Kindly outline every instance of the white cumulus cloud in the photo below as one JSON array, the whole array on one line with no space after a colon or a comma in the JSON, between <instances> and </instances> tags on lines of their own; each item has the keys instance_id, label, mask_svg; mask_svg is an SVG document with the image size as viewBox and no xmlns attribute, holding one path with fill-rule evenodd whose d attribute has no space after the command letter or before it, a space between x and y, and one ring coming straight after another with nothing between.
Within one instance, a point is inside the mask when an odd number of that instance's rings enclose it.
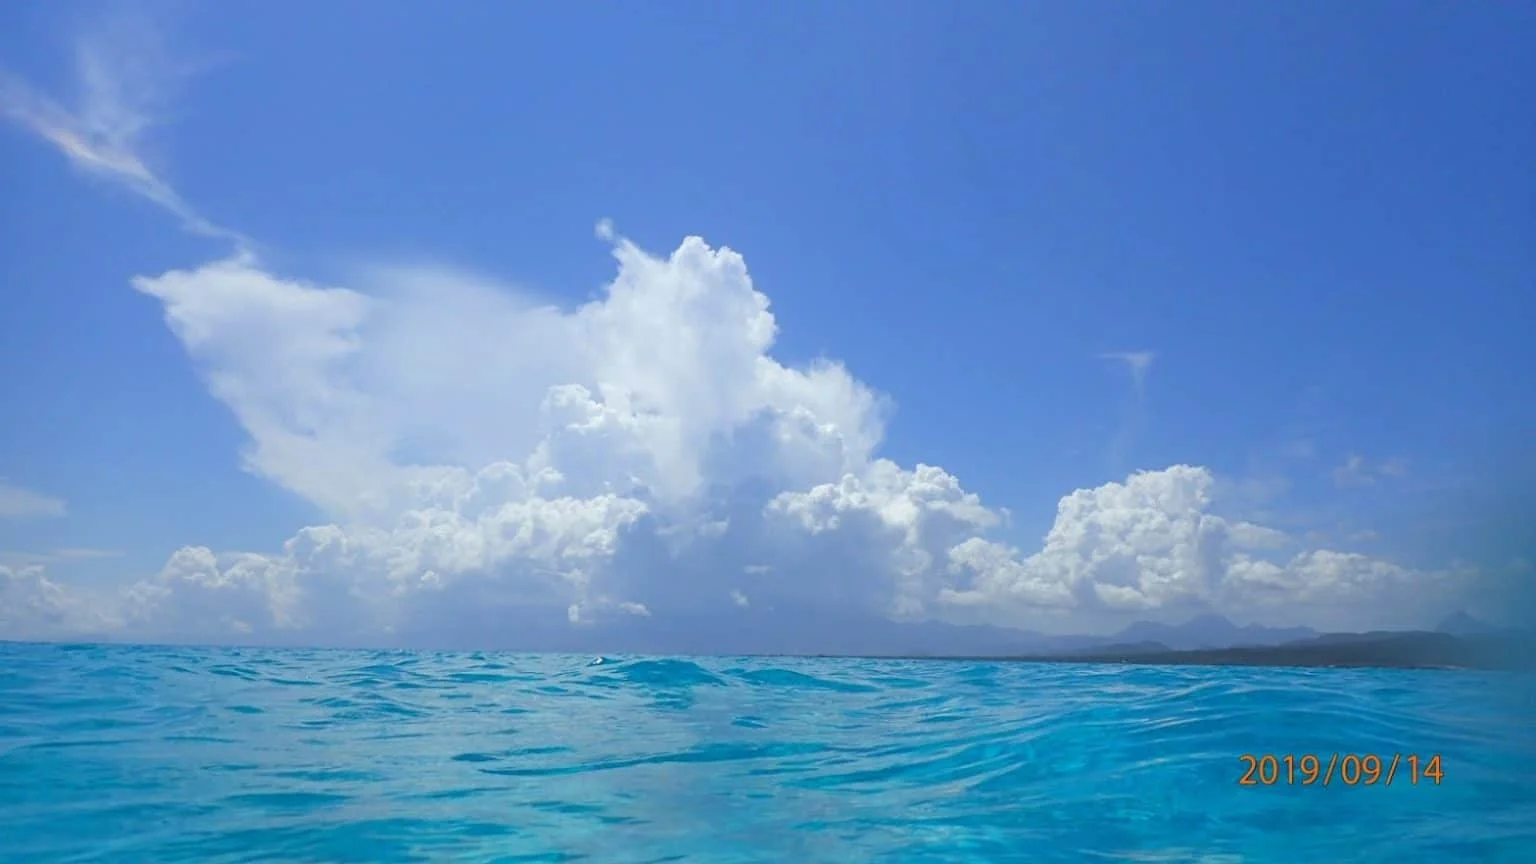
<instances>
[{"instance_id":1,"label":"white cumulus cloud","mask_svg":"<svg viewBox=\"0 0 1536 864\"><path fill-rule=\"evenodd\" d=\"M1034 552L1004 538L1006 519L939 466L904 467L879 456L887 401L834 362L792 368L772 357L777 323L739 254L689 237L670 255L650 255L608 228L617 275L598 299L569 310L538 303L509 288L448 270L376 270L364 286L323 286L273 274L248 254L132 282L164 305L166 320L216 397L237 417L248 435L247 468L315 503L332 521L302 529L274 552L229 552L189 546L93 614L37 568L10 572L6 619L64 628L105 627L162 638L439 639L472 619L489 622L491 637L555 626L598 628L686 613L773 614L773 609L817 606L900 620L934 619L1062 629L1215 610L1246 620L1350 626L1396 623L1455 580L1366 557L1311 547L1279 531L1222 516L1214 501L1215 477L1205 468L1179 464L1062 497L1053 526Z\"/></svg>"},{"instance_id":2,"label":"white cumulus cloud","mask_svg":"<svg viewBox=\"0 0 1536 864\"><path fill-rule=\"evenodd\" d=\"M792 370L768 356L777 329L766 297L754 288L740 256L690 237L669 257L650 256L623 239L613 244L620 270L601 299L569 311L531 303L514 292L446 271L377 272L370 292L305 284L268 274L246 253L193 270L134 280L135 287L163 302L167 320L217 397L228 406L249 433L246 467L314 502L337 521L302 531L277 555L219 555L197 548L179 551L162 573L135 589L136 621L172 631L182 619L233 620L254 630L320 626L336 615L358 629L406 627L412 594L435 591L486 603L485 594L564 609L573 622L606 612L648 614L641 598L614 593L629 577L611 572L622 534L650 516L652 533L675 546L721 544L731 522L709 512L720 492L753 480L779 490L862 475L882 434L881 399L834 362ZM189 603L225 610L195 616Z\"/></svg>"}]
</instances>

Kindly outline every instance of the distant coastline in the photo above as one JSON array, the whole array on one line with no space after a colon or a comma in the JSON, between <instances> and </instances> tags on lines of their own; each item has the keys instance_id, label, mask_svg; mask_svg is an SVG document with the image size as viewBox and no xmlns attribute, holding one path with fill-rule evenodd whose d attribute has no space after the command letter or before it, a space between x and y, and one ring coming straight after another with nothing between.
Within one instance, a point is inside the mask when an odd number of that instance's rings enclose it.
<instances>
[{"instance_id":1,"label":"distant coastline","mask_svg":"<svg viewBox=\"0 0 1536 864\"><path fill-rule=\"evenodd\" d=\"M1531 642L1512 633L1471 636L1458 636L1441 632L1410 631L1355 634L1331 634L1274 645L1255 645L1176 650L1154 643L1103 646L1084 651L959 658L929 657L922 659L953 659L1053 663L1214 666L1254 666L1308 668L1382 668L1511 671L1536 669Z\"/></svg>"},{"instance_id":2,"label":"distant coastline","mask_svg":"<svg viewBox=\"0 0 1536 864\"><path fill-rule=\"evenodd\" d=\"M468 629L451 642L402 639L388 645L362 640L314 644L299 639L212 643L111 639L61 643L75 645L321 650L495 652L589 656L845 658L1096 664L1435 669L1536 671L1536 630L1492 627L1463 613L1454 613L1433 630L1322 633L1303 627L1239 626L1217 615L1200 616L1178 625L1139 621L1111 635L1053 635L995 627L954 625L937 622L899 623L870 618L820 620L803 615L801 638L785 638L783 631L752 629L753 618L652 620L630 621L631 629L620 633L590 634L572 628L489 632Z\"/></svg>"}]
</instances>

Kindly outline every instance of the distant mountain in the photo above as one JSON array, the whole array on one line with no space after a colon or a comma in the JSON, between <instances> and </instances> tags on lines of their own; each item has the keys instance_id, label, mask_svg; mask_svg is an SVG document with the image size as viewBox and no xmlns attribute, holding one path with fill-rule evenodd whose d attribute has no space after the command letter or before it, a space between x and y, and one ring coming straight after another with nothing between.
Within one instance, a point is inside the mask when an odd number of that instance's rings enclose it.
<instances>
[{"instance_id":1,"label":"distant mountain","mask_svg":"<svg viewBox=\"0 0 1536 864\"><path fill-rule=\"evenodd\" d=\"M1217 665L1299 667L1450 668L1469 669L1531 669L1536 661L1528 646L1508 635L1459 637L1446 633L1411 631L1356 634L1333 634L1276 645L1187 650L1149 650L1141 645L1117 646L1070 655L1051 655L1017 658L1042 662L1122 663L1156 665Z\"/></svg>"},{"instance_id":2,"label":"distant mountain","mask_svg":"<svg viewBox=\"0 0 1536 864\"><path fill-rule=\"evenodd\" d=\"M489 607L468 612L455 608L450 619L430 621L427 631L398 633L401 645L429 644L446 649L499 650L618 654L798 655L1077 660L1137 658L1131 662L1219 662L1208 658L1220 655L1235 663L1312 663L1306 658L1375 658L1381 651L1405 663L1417 656L1414 644L1445 652L1459 642L1502 639L1499 633L1472 632L1479 623L1465 615L1448 616L1439 633L1350 633L1321 635L1306 627L1282 628L1237 625L1219 615L1203 615L1178 625L1138 622L1108 636L1056 635L992 626L965 626L936 622L895 622L880 616L812 606L782 606L772 609L747 608L625 617L607 622L601 627L570 627L555 608L537 616ZM452 643L444 644L443 633L453 633Z\"/></svg>"},{"instance_id":3,"label":"distant mountain","mask_svg":"<svg viewBox=\"0 0 1536 864\"><path fill-rule=\"evenodd\" d=\"M1317 631L1304 627L1270 628L1259 625L1239 626L1219 615L1209 614L1196 617L1180 625L1170 625L1152 622L1136 622L1107 640L1105 644L1159 643L1173 650L1218 649L1239 646L1272 646L1318 636Z\"/></svg>"},{"instance_id":4,"label":"distant mountain","mask_svg":"<svg viewBox=\"0 0 1536 864\"><path fill-rule=\"evenodd\" d=\"M1458 636L1470 636L1483 635L1495 632L1495 628L1463 611L1457 611L1443 619L1436 628L1437 632Z\"/></svg>"},{"instance_id":5,"label":"distant mountain","mask_svg":"<svg viewBox=\"0 0 1536 864\"><path fill-rule=\"evenodd\" d=\"M895 622L879 617L805 607L793 609L781 608L767 615L754 609L703 618L637 620L633 625L648 634L637 641L640 650L668 653L762 653L928 657L1003 657L1025 655L1071 655L1108 649L1154 651L1228 648L1236 646L1269 646L1318 636L1317 632L1306 627L1270 628L1255 625L1239 626L1218 615L1202 615L1177 626L1142 621L1110 636L1048 634L987 625L957 625L938 622ZM785 618L795 626L785 629Z\"/></svg>"}]
</instances>

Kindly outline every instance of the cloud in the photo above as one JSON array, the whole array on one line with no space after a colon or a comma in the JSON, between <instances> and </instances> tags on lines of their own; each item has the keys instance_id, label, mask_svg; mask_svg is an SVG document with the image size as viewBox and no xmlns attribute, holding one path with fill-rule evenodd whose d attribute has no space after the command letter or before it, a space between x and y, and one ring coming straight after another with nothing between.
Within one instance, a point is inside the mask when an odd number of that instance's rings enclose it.
<instances>
[{"instance_id":1,"label":"cloud","mask_svg":"<svg viewBox=\"0 0 1536 864\"><path fill-rule=\"evenodd\" d=\"M1296 437L1286 441L1279 446L1278 453L1283 458L1293 460L1308 460L1316 456L1317 450L1316 444L1311 438L1303 437Z\"/></svg>"},{"instance_id":2,"label":"cloud","mask_svg":"<svg viewBox=\"0 0 1536 864\"><path fill-rule=\"evenodd\" d=\"M1399 458L1373 464L1358 454L1352 454L1332 472L1334 483L1340 487L1357 487L1374 485L1384 479L1398 479L1406 476L1408 472L1408 465L1406 460Z\"/></svg>"},{"instance_id":3,"label":"cloud","mask_svg":"<svg viewBox=\"0 0 1536 864\"><path fill-rule=\"evenodd\" d=\"M1139 351L1128 351L1108 352L1100 354L1100 359L1115 361L1123 364L1131 376L1138 399L1144 396L1146 380L1152 366L1156 358L1155 352L1144 350Z\"/></svg>"},{"instance_id":4,"label":"cloud","mask_svg":"<svg viewBox=\"0 0 1536 864\"><path fill-rule=\"evenodd\" d=\"M1111 471L1118 473L1126 471L1127 455L1146 422L1146 382L1156 356L1151 350L1107 352L1099 355L1100 359L1122 364L1130 375L1133 388L1132 399L1126 404L1121 422L1107 448L1106 458Z\"/></svg>"},{"instance_id":5,"label":"cloud","mask_svg":"<svg viewBox=\"0 0 1536 864\"><path fill-rule=\"evenodd\" d=\"M1033 552L1006 541L1007 519L938 465L902 466L879 455L889 401L832 361L790 368L771 356L778 324L738 253L689 237L667 256L647 253L608 229L616 275L599 298L570 310L538 303L510 288L447 269L373 269L359 287L318 285L268 272L250 253L133 281L135 289L162 302L166 320L211 390L246 429L246 469L307 498L332 520L300 530L275 552L227 552L192 545L105 603L79 601L35 568L10 592L30 609L49 607L60 627L92 623L148 638L438 643L474 627L491 644L578 630L597 633L725 614L754 616L787 632L797 625L786 610L820 608L895 620L939 620L1061 630L1101 628L1135 618L1168 618L1204 609L1271 623L1387 624L1410 619L1456 579L1306 545L1300 538L1219 513L1216 477L1206 468L1178 464L1062 497L1052 529Z\"/></svg>"},{"instance_id":6,"label":"cloud","mask_svg":"<svg viewBox=\"0 0 1536 864\"><path fill-rule=\"evenodd\" d=\"M0 111L51 143L79 166L131 189L177 216L189 230L238 240L235 254L194 267L134 278L131 287L161 304L165 321L208 387L245 430L244 468L312 502L325 518L265 551L179 548L158 571L118 588L95 590L54 581L44 568L71 555L0 565L0 636L106 635L117 638L560 647L589 634L679 631L678 622L730 621L790 634L816 609L848 616L1082 630L1209 609L1247 620L1327 626L1384 625L1412 619L1461 578L1326 549L1221 511L1211 470L1184 464L1140 473L1061 497L1053 526L1033 552L1007 537L1008 519L937 464L901 465L880 455L890 401L833 360L789 367L772 355L779 325L740 254L690 236L664 256L638 248L605 219L594 231L615 257L615 276L598 298L572 309L545 304L507 285L447 268L377 266L335 286L273 271L237 236L205 221L149 167L141 148L172 74L144 44L115 33L83 39L76 59L84 95L68 110L11 77L0 77ZM1139 412L1154 354L1141 351L1103 354L1130 370ZM0 486L0 508L64 511L62 502Z\"/></svg>"},{"instance_id":7,"label":"cloud","mask_svg":"<svg viewBox=\"0 0 1536 864\"><path fill-rule=\"evenodd\" d=\"M55 559L68 561L101 559L122 557L124 553L120 550L101 549L77 547L67 547L54 550L50 555Z\"/></svg>"},{"instance_id":8,"label":"cloud","mask_svg":"<svg viewBox=\"0 0 1536 864\"><path fill-rule=\"evenodd\" d=\"M59 548L46 553L7 551L0 551L0 564L15 567L52 564L56 565L82 561L105 559L120 557L125 553L117 550L109 550L85 548Z\"/></svg>"},{"instance_id":9,"label":"cloud","mask_svg":"<svg viewBox=\"0 0 1536 864\"><path fill-rule=\"evenodd\" d=\"M56 638L69 635L118 633L124 631L125 623L117 616L121 603L121 597L57 583L49 578L41 565L12 566L0 563L0 638L21 640Z\"/></svg>"},{"instance_id":10,"label":"cloud","mask_svg":"<svg viewBox=\"0 0 1536 864\"><path fill-rule=\"evenodd\" d=\"M1371 559L1314 549L1293 550L1298 540L1272 528L1226 518L1214 512L1215 477L1205 468L1175 465L1165 470L1137 472L1125 481L1078 491L1060 500L1056 520L1039 551L1028 556L981 539L967 540L955 562L972 576L969 587L945 592L949 602L996 612L1048 605L1070 606L1080 615L1098 610L1147 617L1180 617L1206 610L1278 625L1298 621L1344 627L1362 625L1376 616L1377 623L1410 624L1424 609L1400 602L1397 593L1412 585L1430 595L1457 588L1455 576L1410 571ZM1364 604L1391 601L1392 609L1368 610Z\"/></svg>"},{"instance_id":11,"label":"cloud","mask_svg":"<svg viewBox=\"0 0 1536 864\"><path fill-rule=\"evenodd\" d=\"M0 518L47 517L61 517L66 515L66 503L61 499L30 490L11 484L0 478Z\"/></svg>"},{"instance_id":12,"label":"cloud","mask_svg":"<svg viewBox=\"0 0 1536 864\"><path fill-rule=\"evenodd\" d=\"M1356 455L1350 455L1343 464L1333 470L1333 477L1335 484L1340 486L1365 485L1375 481L1370 474L1363 457Z\"/></svg>"},{"instance_id":13,"label":"cloud","mask_svg":"<svg viewBox=\"0 0 1536 864\"><path fill-rule=\"evenodd\" d=\"M244 238L205 219L147 164L143 152L146 135L158 122L162 107L186 71L171 64L162 48L163 35L145 15L122 13L102 19L77 37L74 47L74 66L80 92L75 105L65 105L41 93L16 76L0 68L0 114L49 143L82 170L126 188L174 215L188 232L248 244Z\"/></svg>"},{"instance_id":14,"label":"cloud","mask_svg":"<svg viewBox=\"0 0 1536 864\"><path fill-rule=\"evenodd\" d=\"M310 285L264 273L248 255L134 282L165 305L167 322L197 362L213 394L229 407L251 435L246 467L313 501L339 522L296 537L288 554L257 574L247 562L234 581L286 585L324 562L400 580L385 595L429 571L447 584L470 572L502 585L515 569L539 601L610 611L639 600L609 596L595 571L614 552L619 532L647 515L718 537L706 503L713 490L755 478L775 488L798 487L863 469L882 434L882 399L832 362L791 370L768 357L777 325L737 254L690 237L669 258L654 258L621 239L612 246L620 270L603 299L569 311L534 304L512 292L446 271L377 272L372 292ZM221 574L192 582L225 586L231 579L210 552L200 572ZM342 595L382 603L381 586L348 585ZM156 583L157 591L189 581L180 565ZM286 607L267 617L288 620Z\"/></svg>"},{"instance_id":15,"label":"cloud","mask_svg":"<svg viewBox=\"0 0 1536 864\"><path fill-rule=\"evenodd\" d=\"M230 408L251 434L246 466L340 517L363 520L391 514L512 455L520 488L565 490L583 497L610 491L676 506L697 494L705 483L765 470L785 484L817 481L863 464L883 433L882 400L833 362L793 371L766 356L777 329L764 296L752 287L740 256L690 237L669 259L652 258L624 240L613 247L621 272L604 299L567 312L534 303L505 288L442 271L377 272L370 293L279 278L260 269L249 255L133 281L136 288L164 303L167 322L199 366L213 394Z\"/></svg>"}]
</instances>

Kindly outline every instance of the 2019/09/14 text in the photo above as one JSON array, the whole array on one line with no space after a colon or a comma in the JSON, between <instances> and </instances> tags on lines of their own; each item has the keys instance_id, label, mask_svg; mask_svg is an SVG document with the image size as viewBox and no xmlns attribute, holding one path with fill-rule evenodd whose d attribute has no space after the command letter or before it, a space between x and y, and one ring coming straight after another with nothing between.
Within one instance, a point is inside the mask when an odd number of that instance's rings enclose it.
<instances>
[{"instance_id":1,"label":"2019/09/14 text","mask_svg":"<svg viewBox=\"0 0 1536 864\"><path fill-rule=\"evenodd\" d=\"M1244 786L1274 786L1278 785L1329 786L1336 783L1348 786L1391 785L1399 780L1413 785L1426 784L1440 785L1444 776L1441 756L1397 753L1387 757L1376 754L1349 754L1333 753L1325 759L1317 754L1242 754L1239 758L1243 769L1237 783Z\"/></svg>"}]
</instances>

